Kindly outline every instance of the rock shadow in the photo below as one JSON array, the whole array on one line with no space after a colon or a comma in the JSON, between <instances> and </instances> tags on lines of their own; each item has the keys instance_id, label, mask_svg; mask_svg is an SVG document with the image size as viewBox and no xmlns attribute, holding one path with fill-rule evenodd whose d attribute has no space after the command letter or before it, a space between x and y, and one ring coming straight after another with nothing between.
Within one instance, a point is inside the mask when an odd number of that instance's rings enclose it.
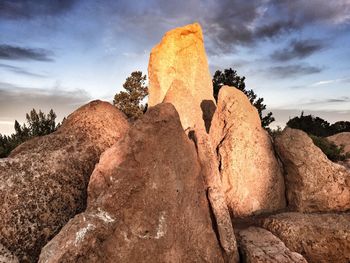
<instances>
[{"instance_id":1,"label":"rock shadow","mask_svg":"<svg viewBox=\"0 0 350 263\"><path fill-rule=\"evenodd\" d=\"M210 128L212 119L216 109L216 105L215 105L214 101L210 100L203 100L200 106L202 110L202 117L204 121L207 134L208 133L209 133Z\"/></svg>"}]
</instances>

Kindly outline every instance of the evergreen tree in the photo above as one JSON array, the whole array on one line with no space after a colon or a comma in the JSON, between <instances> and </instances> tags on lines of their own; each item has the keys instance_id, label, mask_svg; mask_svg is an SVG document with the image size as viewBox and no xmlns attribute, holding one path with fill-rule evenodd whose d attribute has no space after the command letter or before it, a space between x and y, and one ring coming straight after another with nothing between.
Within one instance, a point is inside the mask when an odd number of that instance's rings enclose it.
<instances>
[{"instance_id":1,"label":"evergreen tree","mask_svg":"<svg viewBox=\"0 0 350 263\"><path fill-rule=\"evenodd\" d=\"M8 136L0 134L0 159L8 156L12 150L22 143L31 138L44 135L49 134L55 131L60 126L55 124L56 115L52 109L50 111L48 115L44 114L40 109L38 113L34 108L29 114L26 114L26 118L27 124L20 125L16 119L14 125L15 133Z\"/></svg>"},{"instance_id":2,"label":"evergreen tree","mask_svg":"<svg viewBox=\"0 0 350 263\"><path fill-rule=\"evenodd\" d=\"M115 95L113 103L116 107L120 110L129 118L133 120L137 119L144 113L146 105L142 104L143 99L148 95L148 88L145 83L146 83L146 75L143 75L141 71L134 71L126 80L122 87L127 91L122 91Z\"/></svg>"}]
</instances>

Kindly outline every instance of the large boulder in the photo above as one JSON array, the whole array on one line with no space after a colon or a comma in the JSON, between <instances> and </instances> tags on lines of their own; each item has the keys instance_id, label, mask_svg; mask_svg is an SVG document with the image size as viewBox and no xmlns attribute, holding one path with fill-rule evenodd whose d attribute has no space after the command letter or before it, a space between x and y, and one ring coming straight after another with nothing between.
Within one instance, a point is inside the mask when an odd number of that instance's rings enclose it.
<instances>
[{"instance_id":1,"label":"large boulder","mask_svg":"<svg viewBox=\"0 0 350 263\"><path fill-rule=\"evenodd\" d=\"M105 152L91 177L88 190L88 205L86 211L78 215L73 219L43 248L39 262L51 263L56 262L223 262L222 252L213 229L203 180L194 144L188 138L182 128L179 117L174 107L170 104L160 104L150 108L146 114L136 122L125 138Z\"/></svg>"},{"instance_id":2,"label":"large boulder","mask_svg":"<svg viewBox=\"0 0 350 263\"><path fill-rule=\"evenodd\" d=\"M350 132L344 132L340 133L327 137L328 140L334 143L338 146L343 146L344 148L344 152L346 153L350 153Z\"/></svg>"},{"instance_id":3,"label":"large boulder","mask_svg":"<svg viewBox=\"0 0 350 263\"><path fill-rule=\"evenodd\" d=\"M153 48L150 57L148 70L149 78L149 98L148 105L153 106L162 102L168 102L173 104L179 113L181 122L184 129L193 128L204 128L204 123L208 129L212 115L215 109L215 104L213 96L213 91L212 82L205 51L202 31L200 25L196 23L172 30L166 33L160 43Z\"/></svg>"},{"instance_id":4,"label":"large boulder","mask_svg":"<svg viewBox=\"0 0 350 263\"><path fill-rule=\"evenodd\" d=\"M9 158L0 159L0 242L18 257L21 262L36 262L42 247L75 215L85 209L87 196L86 191L90 176L102 152L123 137L128 128L128 123L124 115L108 102L94 101L80 108L68 117L57 131L49 135L35 138L21 145L12 152Z\"/></svg>"},{"instance_id":5,"label":"large boulder","mask_svg":"<svg viewBox=\"0 0 350 263\"><path fill-rule=\"evenodd\" d=\"M285 192L283 174L279 163L275 156L272 142L268 134L261 126L261 122L256 108L252 106L246 95L238 89L231 87L225 86L220 89L217 108L212 120L210 130L210 134L214 146L217 151L219 160L219 169L221 174L222 184L225 193L228 206L232 214L237 217L247 216L264 212L269 212L281 209L285 207Z\"/></svg>"},{"instance_id":6,"label":"large boulder","mask_svg":"<svg viewBox=\"0 0 350 263\"><path fill-rule=\"evenodd\" d=\"M340 133L327 137L327 139L335 144L340 147L344 147L344 153L350 154L350 132L344 132ZM343 165L344 166L349 170L350 170L350 158L347 159L343 161L339 161L338 163Z\"/></svg>"},{"instance_id":7,"label":"large boulder","mask_svg":"<svg viewBox=\"0 0 350 263\"><path fill-rule=\"evenodd\" d=\"M330 161L322 151L315 145L310 137L304 131L287 128L275 139L275 146L278 153L281 158L285 168L285 174L288 205L292 211L308 212L329 211L345 211L350 209L350 172L346 170L343 166L337 164Z\"/></svg>"},{"instance_id":8,"label":"large boulder","mask_svg":"<svg viewBox=\"0 0 350 263\"><path fill-rule=\"evenodd\" d=\"M270 232L264 229L256 227L250 227L240 231L238 235L239 245L243 263L307 263L304 257L299 254L295 252L290 251L280 239L275 236Z\"/></svg>"},{"instance_id":9,"label":"large boulder","mask_svg":"<svg viewBox=\"0 0 350 263\"><path fill-rule=\"evenodd\" d=\"M350 214L313 214L291 213L284 213L268 217L263 220L261 225L268 230L281 239L290 250L295 251L303 255L309 263L326 263L330 262L345 263L350 262Z\"/></svg>"}]
</instances>

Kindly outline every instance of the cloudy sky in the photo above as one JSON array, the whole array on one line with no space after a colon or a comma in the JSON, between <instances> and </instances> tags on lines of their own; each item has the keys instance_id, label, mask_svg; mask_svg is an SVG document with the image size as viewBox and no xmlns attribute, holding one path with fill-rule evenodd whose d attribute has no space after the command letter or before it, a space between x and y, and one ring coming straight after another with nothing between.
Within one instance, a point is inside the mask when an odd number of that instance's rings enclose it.
<instances>
[{"instance_id":1,"label":"cloudy sky","mask_svg":"<svg viewBox=\"0 0 350 263\"><path fill-rule=\"evenodd\" d=\"M301 110L323 117L332 122L338 120L350 120L350 0L176 0L137 0L0 0L0 133L12 133L14 119L23 121L26 112L33 108L47 111L52 107L61 119L79 106L92 99L100 99L112 101L114 94L120 90L126 77L134 70L141 70L146 73L150 50L168 29L198 21L203 28L211 73L218 69L232 67L247 78L246 85L264 98L266 103L277 119L274 125L284 125L288 118L300 114Z\"/></svg>"}]
</instances>

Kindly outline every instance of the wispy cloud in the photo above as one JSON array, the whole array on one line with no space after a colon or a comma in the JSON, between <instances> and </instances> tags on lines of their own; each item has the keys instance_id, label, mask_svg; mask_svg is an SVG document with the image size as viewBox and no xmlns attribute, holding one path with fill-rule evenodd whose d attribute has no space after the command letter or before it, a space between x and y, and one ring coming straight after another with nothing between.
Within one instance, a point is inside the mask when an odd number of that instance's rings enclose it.
<instances>
[{"instance_id":1,"label":"wispy cloud","mask_svg":"<svg viewBox=\"0 0 350 263\"><path fill-rule=\"evenodd\" d=\"M20 87L15 84L0 82L0 120L7 122L2 124L2 126L7 125L6 130L4 127L3 131L7 131L13 127L9 121L14 120L21 122L25 121L25 114L29 112L33 108L42 110L47 113L52 108L57 114L59 120L73 112L75 109L91 100L90 96L86 91L80 90L66 90L59 87L52 87L44 89L42 88L32 88Z\"/></svg>"},{"instance_id":2,"label":"wispy cloud","mask_svg":"<svg viewBox=\"0 0 350 263\"><path fill-rule=\"evenodd\" d=\"M305 58L324 48L325 45L323 40L309 39L307 40L292 40L286 48L278 50L271 54L271 58L274 60L279 61L286 61L294 59L300 59Z\"/></svg>"},{"instance_id":3,"label":"wispy cloud","mask_svg":"<svg viewBox=\"0 0 350 263\"><path fill-rule=\"evenodd\" d=\"M275 77L282 78L298 76L303 75L308 75L318 73L322 71L322 68L308 65L306 64L292 64L294 65L280 66L273 66L267 69L267 71L272 73Z\"/></svg>"},{"instance_id":4,"label":"wispy cloud","mask_svg":"<svg viewBox=\"0 0 350 263\"><path fill-rule=\"evenodd\" d=\"M47 77L47 76L43 74L39 74L31 72L23 68L10 65L0 63L0 68L10 71L14 73L28 76L32 77L43 78Z\"/></svg>"},{"instance_id":5,"label":"wispy cloud","mask_svg":"<svg viewBox=\"0 0 350 263\"><path fill-rule=\"evenodd\" d=\"M310 86L312 87L325 85L337 83L350 83L350 78L338 78L338 79L322 80L311 84Z\"/></svg>"},{"instance_id":6,"label":"wispy cloud","mask_svg":"<svg viewBox=\"0 0 350 263\"><path fill-rule=\"evenodd\" d=\"M0 59L5 60L27 60L44 61L46 62L53 61L53 57L52 59L53 54L52 52L45 49L37 48L31 48L15 46L4 44L0 44Z\"/></svg>"}]
</instances>

